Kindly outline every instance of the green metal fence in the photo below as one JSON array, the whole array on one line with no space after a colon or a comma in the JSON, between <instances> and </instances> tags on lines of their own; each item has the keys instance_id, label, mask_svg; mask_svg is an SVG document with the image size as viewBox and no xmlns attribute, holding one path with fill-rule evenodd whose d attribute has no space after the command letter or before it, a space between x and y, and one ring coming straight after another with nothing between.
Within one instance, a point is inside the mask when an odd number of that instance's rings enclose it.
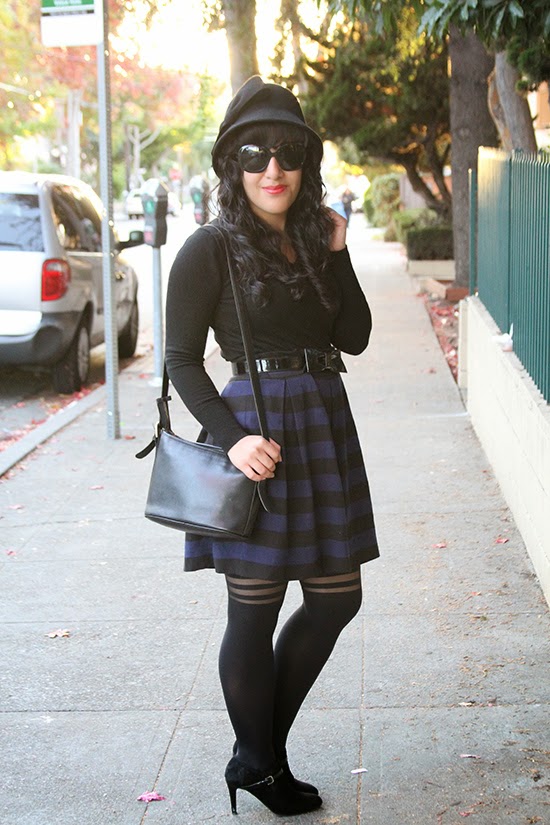
<instances>
[{"instance_id":1,"label":"green metal fence","mask_svg":"<svg viewBox=\"0 0 550 825\"><path fill-rule=\"evenodd\" d=\"M550 159L548 155L509 154L499 150L482 148L479 152L477 183L477 257L475 269L479 296L501 330L506 333L513 326L514 351L546 400L550 403Z\"/></svg>"}]
</instances>

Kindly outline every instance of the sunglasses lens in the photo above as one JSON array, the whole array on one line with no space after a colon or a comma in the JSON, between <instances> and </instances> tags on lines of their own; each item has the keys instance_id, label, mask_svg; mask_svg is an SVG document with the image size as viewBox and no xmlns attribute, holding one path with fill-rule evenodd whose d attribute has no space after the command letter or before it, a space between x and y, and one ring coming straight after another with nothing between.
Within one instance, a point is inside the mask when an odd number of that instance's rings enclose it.
<instances>
[{"instance_id":1,"label":"sunglasses lens","mask_svg":"<svg viewBox=\"0 0 550 825\"><path fill-rule=\"evenodd\" d=\"M283 170L288 171L293 171L302 167L305 160L306 152L305 146L302 144L284 144L276 151L276 159Z\"/></svg>"},{"instance_id":2,"label":"sunglasses lens","mask_svg":"<svg viewBox=\"0 0 550 825\"><path fill-rule=\"evenodd\" d=\"M292 171L302 168L306 155L306 148L303 144L295 143L289 143L281 145L274 153L267 147L252 145L245 145L240 148L237 155L240 168L244 171L251 173L259 173L265 171L270 161L272 156L274 156L281 168L285 171Z\"/></svg>"},{"instance_id":3,"label":"sunglasses lens","mask_svg":"<svg viewBox=\"0 0 550 825\"><path fill-rule=\"evenodd\" d=\"M271 154L266 148L253 145L245 145L240 148L238 154L238 159L241 169L250 173L258 173L264 171L267 167L271 158Z\"/></svg>"}]
</instances>

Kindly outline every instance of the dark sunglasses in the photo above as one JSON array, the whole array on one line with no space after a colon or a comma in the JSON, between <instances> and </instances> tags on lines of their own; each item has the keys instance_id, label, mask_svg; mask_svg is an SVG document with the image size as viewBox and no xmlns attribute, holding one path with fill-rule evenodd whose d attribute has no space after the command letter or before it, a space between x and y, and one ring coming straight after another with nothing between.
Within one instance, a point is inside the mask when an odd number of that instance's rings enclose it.
<instances>
[{"instance_id":1,"label":"dark sunglasses","mask_svg":"<svg viewBox=\"0 0 550 825\"><path fill-rule=\"evenodd\" d=\"M240 168L244 171L251 173L259 173L265 171L274 156L278 164L283 171L294 171L302 168L306 157L306 149L305 145L298 143L286 143L281 145L274 151L265 146L259 146L251 144L242 146L238 151L237 157Z\"/></svg>"}]
</instances>

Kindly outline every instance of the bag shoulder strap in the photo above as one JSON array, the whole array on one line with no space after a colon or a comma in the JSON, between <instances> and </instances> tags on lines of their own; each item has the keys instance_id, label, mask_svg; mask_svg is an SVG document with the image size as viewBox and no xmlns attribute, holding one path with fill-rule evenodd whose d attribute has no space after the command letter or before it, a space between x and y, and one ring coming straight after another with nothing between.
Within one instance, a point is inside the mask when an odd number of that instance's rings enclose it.
<instances>
[{"instance_id":1,"label":"bag shoulder strap","mask_svg":"<svg viewBox=\"0 0 550 825\"><path fill-rule=\"evenodd\" d=\"M265 439L269 440L268 428L261 388L252 341L249 318L244 301L243 294L234 272L225 234L218 227L210 225L220 236L223 244L235 303L248 371L251 382L253 396L261 434ZM207 231L208 227L202 227Z\"/></svg>"},{"instance_id":2,"label":"bag shoulder strap","mask_svg":"<svg viewBox=\"0 0 550 825\"><path fill-rule=\"evenodd\" d=\"M229 273L245 355L261 435L269 441L269 433L259 377L253 347L249 320L242 292L233 268L225 234L216 226L210 224L199 229L210 233L213 229L220 238L223 246ZM168 395L169 385L169 376L164 362L161 396L157 401L159 409L160 420L159 424L163 429L170 430L170 421L168 403L171 399Z\"/></svg>"}]
</instances>

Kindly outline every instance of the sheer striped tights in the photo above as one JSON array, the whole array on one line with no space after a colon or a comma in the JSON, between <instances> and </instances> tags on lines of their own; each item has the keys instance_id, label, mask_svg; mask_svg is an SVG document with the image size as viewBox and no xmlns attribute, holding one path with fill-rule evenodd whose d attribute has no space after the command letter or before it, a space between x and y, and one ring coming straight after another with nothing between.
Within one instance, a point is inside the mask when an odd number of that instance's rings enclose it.
<instances>
[{"instance_id":1,"label":"sheer striped tights","mask_svg":"<svg viewBox=\"0 0 550 825\"><path fill-rule=\"evenodd\" d=\"M228 591L228 622L220 651L219 664L220 678L227 708L237 738L239 759L259 770L269 769L275 761L285 759L287 737L301 705L327 661L342 630L358 612L362 597L360 571L350 573L301 581L304 602L284 624L273 647L273 636L288 583L226 576Z\"/></svg>"}]
</instances>

